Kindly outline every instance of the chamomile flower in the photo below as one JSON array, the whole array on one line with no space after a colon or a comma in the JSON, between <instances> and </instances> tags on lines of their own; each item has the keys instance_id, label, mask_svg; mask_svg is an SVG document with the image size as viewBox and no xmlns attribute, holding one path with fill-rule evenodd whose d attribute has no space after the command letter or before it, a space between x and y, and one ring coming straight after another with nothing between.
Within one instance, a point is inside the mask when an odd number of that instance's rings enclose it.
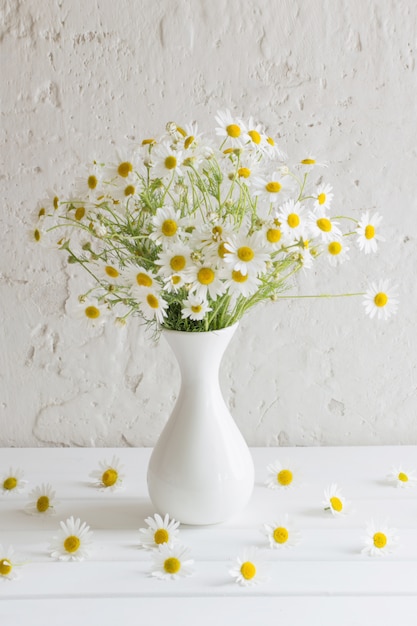
<instances>
[{"instance_id":1,"label":"chamomile flower","mask_svg":"<svg viewBox=\"0 0 417 626\"><path fill-rule=\"evenodd\" d=\"M122 178L118 177L111 187L110 195L116 202L116 207L123 212L125 211L125 203L129 201L140 193L140 182L136 175L132 175L127 178Z\"/></svg>"},{"instance_id":2,"label":"chamomile flower","mask_svg":"<svg viewBox=\"0 0 417 626\"><path fill-rule=\"evenodd\" d=\"M154 289L158 287L158 283L155 274L141 266L136 266L130 265L125 267L123 271L123 276L126 281L136 290L137 289L143 290L150 289Z\"/></svg>"},{"instance_id":3,"label":"chamomile flower","mask_svg":"<svg viewBox=\"0 0 417 626\"><path fill-rule=\"evenodd\" d=\"M260 232L261 232L262 236L262 242L266 249L270 251L276 250L280 248L282 244L282 234L280 220L276 217L265 221Z\"/></svg>"},{"instance_id":4,"label":"chamomile flower","mask_svg":"<svg viewBox=\"0 0 417 626\"><path fill-rule=\"evenodd\" d=\"M348 508L348 504L336 484L331 484L330 487L325 489L324 494L324 500L323 502L324 510L330 510L333 516L345 515Z\"/></svg>"},{"instance_id":5,"label":"chamomile flower","mask_svg":"<svg viewBox=\"0 0 417 626\"><path fill-rule=\"evenodd\" d=\"M162 543L152 553L153 564L150 575L162 580L176 580L180 578L192 576L194 573L194 560L190 558L190 552L188 548L180 545L171 545L166 543Z\"/></svg>"},{"instance_id":6,"label":"chamomile flower","mask_svg":"<svg viewBox=\"0 0 417 626\"><path fill-rule=\"evenodd\" d=\"M293 486L295 481L297 480L297 472L289 463L281 463L278 459L276 461L268 465L267 470L268 474L266 482L266 486L273 489L287 489Z\"/></svg>"},{"instance_id":7,"label":"chamomile flower","mask_svg":"<svg viewBox=\"0 0 417 626\"><path fill-rule=\"evenodd\" d=\"M330 264L334 267L340 264L349 259L348 250L349 252L349 247L345 245L344 241L340 239L334 239L328 242L327 242L324 248L324 252Z\"/></svg>"},{"instance_id":8,"label":"chamomile flower","mask_svg":"<svg viewBox=\"0 0 417 626\"><path fill-rule=\"evenodd\" d=\"M181 274L187 271L191 264L190 252L189 248L182 244L176 244L171 248L161 251L155 263L156 265L160 266L158 274L166 278L167 278L175 274Z\"/></svg>"},{"instance_id":9,"label":"chamomile flower","mask_svg":"<svg viewBox=\"0 0 417 626\"><path fill-rule=\"evenodd\" d=\"M125 150L125 151L116 151L116 158L104 169L104 177L113 181L120 181L121 185L123 180L132 179L132 178L136 172L142 172L143 168L140 155L137 151Z\"/></svg>"},{"instance_id":10,"label":"chamomile flower","mask_svg":"<svg viewBox=\"0 0 417 626\"><path fill-rule=\"evenodd\" d=\"M394 485L399 488L404 488L413 487L417 485L417 477L414 472L404 468L401 466L396 466L398 467L393 467L387 477L388 481Z\"/></svg>"},{"instance_id":11,"label":"chamomile flower","mask_svg":"<svg viewBox=\"0 0 417 626\"><path fill-rule=\"evenodd\" d=\"M209 294L214 301L220 294L224 293L225 287L221 279L219 271L213 265L207 264L200 265L195 265L190 269L187 280L191 283L190 294L194 294L201 299L206 299Z\"/></svg>"},{"instance_id":12,"label":"chamomile flower","mask_svg":"<svg viewBox=\"0 0 417 626\"><path fill-rule=\"evenodd\" d=\"M255 548L247 548L238 556L234 565L229 571L230 576L234 579L235 582L243 586L248 586L260 584L266 580L265 571L265 563L259 556L259 551Z\"/></svg>"},{"instance_id":13,"label":"chamomile flower","mask_svg":"<svg viewBox=\"0 0 417 626\"><path fill-rule=\"evenodd\" d=\"M170 206L165 206L157 209L156 215L152 219L153 231L149 236L153 241L160 243L176 242L180 233L183 222L179 211Z\"/></svg>"},{"instance_id":14,"label":"chamomile flower","mask_svg":"<svg viewBox=\"0 0 417 626\"><path fill-rule=\"evenodd\" d=\"M328 163L322 160L320 157L314 150L304 149L302 156L299 162L299 166L304 170L308 171L314 168L321 167L328 167Z\"/></svg>"},{"instance_id":15,"label":"chamomile flower","mask_svg":"<svg viewBox=\"0 0 417 626\"><path fill-rule=\"evenodd\" d=\"M28 514L33 515L49 516L57 514L56 513L55 505L58 503L55 498L55 492L50 484L43 484L36 487L29 493L29 503L26 505L25 510Z\"/></svg>"},{"instance_id":16,"label":"chamomile flower","mask_svg":"<svg viewBox=\"0 0 417 626\"><path fill-rule=\"evenodd\" d=\"M261 531L267 538L271 549L280 549L291 548L297 545L301 539L301 535L287 514L269 524L264 524Z\"/></svg>"},{"instance_id":17,"label":"chamomile flower","mask_svg":"<svg viewBox=\"0 0 417 626\"><path fill-rule=\"evenodd\" d=\"M225 281L224 284L228 292L232 297L231 305L233 305L240 296L247 298L254 294L257 290L261 282L254 272L249 271L245 275L239 270L234 269L233 266L229 266L222 271L222 277Z\"/></svg>"},{"instance_id":18,"label":"chamomile flower","mask_svg":"<svg viewBox=\"0 0 417 626\"><path fill-rule=\"evenodd\" d=\"M231 264L234 270L240 272L241 275L246 275L249 271L253 274L259 275L265 271L266 262L270 260L270 254L264 249L262 238L258 232L249 236L241 234L233 235L225 242L226 252L224 256L224 261Z\"/></svg>"},{"instance_id":19,"label":"chamomile flower","mask_svg":"<svg viewBox=\"0 0 417 626\"><path fill-rule=\"evenodd\" d=\"M94 161L86 170L83 176L79 177L76 181L76 196L80 198L86 198L92 202L96 201L99 196L103 194L102 184L103 178L103 167Z\"/></svg>"},{"instance_id":20,"label":"chamomile flower","mask_svg":"<svg viewBox=\"0 0 417 626\"><path fill-rule=\"evenodd\" d=\"M218 124L218 126L215 131L218 136L225 138L232 147L240 147L242 144L242 133L244 129L241 120L236 117L233 117L229 110L224 110L222 111L218 111L215 119Z\"/></svg>"},{"instance_id":21,"label":"chamomile flower","mask_svg":"<svg viewBox=\"0 0 417 626\"><path fill-rule=\"evenodd\" d=\"M397 530L389 527L386 522L381 524L372 520L366 525L366 533L363 539L364 545L362 553L371 556L384 556L394 551L398 544Z\"/></svg>"},{"instance_id":22,"label":"chamomile flower","mask_svg":"<svg viewBox=\"0 0 417 626\"><path fill-rule=\"evenodd\" d=\"M330 243L332 240L341 238L342 234L337 222L335 222L328 218L322 210L317 210L315 213L311 212L309 216L309 229L313 237L318 237L325 243Z\"/></svg>"},{"instance_id":23,"label":"chamomile flower","mask_svg":"<svg viewBox=\"0 0 417 626\"><path fill-rule=\"evenodd\" d=\"M374 253L377 251L378 245L378 241L385 241L385 238L378 234L377 230L382 220L382 216L376 213L371 217L368 211L365 214L359 222L356 230L357 236L358 234L357 240L360 250L364 251L365 254Z\"/></svg>"},{"instance_id":24,"label":"chamomile flower","mask_svg":"<svg viewBox=\"0 0 417 626\"><path fill-rule=\"evenodd\" d=\"M140 309L144 317L148 320L156 320L159 324L163 324L163 318L167 315L166 310L168 308L168 304L157 291L147 290L143 290L143 293L138 293L137 298L140 304Z\"/></svg>"},{"instance_id":25,"label":"chamomile flower","mask_svg":"<svg viewBox=\"0 0 417 626\"><path fill-rule=\"evenodd\" d=\"M173 174L182 175L181 167L182 163L182 151L173 149L168 142L164 142L156 146L153 152L153 163L152 174L158 177L172 176Z\"/></svg>"},{"instance_id":26,"label":"chamomile flower","mask_svg":"<svg viewBox=\"0 0 417 626\"><path fill-rule=\"evenodd\" d=\"M1 483L2 492L8 494L15 493L19 493L23 491L27 484L27 481L23 479L24 473L21 469L17 468L16 469L10 468L9 471L4 473L1 479Z\"/></svg>"},{"instance_id":27,"label":"chamomile flower","mask_svg":"<svg viewBox=\"0 0 417 626\"><path fill-rule=\"evenodd\" d=\"M392 315L396 313L398 306L397 292L395 288L391 289L389 281L382 280L377 283L371 283L371 284L364 297L363 303L366 313L371 319L376 316L379 319L387 320Z\"/></svg>"},{"instance_id":28,"label":"chamomile flower","mask_svg":"<svg viewBox=\"0 0 417 626\"><path fill-rule=\"evenodd\" d=\"M289 189L290 183L288 177L283 175L281 172L276 171L267 177L255 177L252 186L254 195L267 202L274 205L282 200L282 193Z\"/></svg>"},{"instance_id":29,"label":"chamomile flower","mask_svg":"<svg viewBox=\"0 0 417 626\"><path fill-rule=\"evenodd\" d=\"M321 210L330 209L334 194L332 192L332 186L328 184L322 184L317 187L315 194L313 194L314 200L314 209L323 211Z\"/></svg>"},{"instance_id":30,"label":"chamomile flower","mask_svg":"<svg viewBox=\"0 0 417 626\"><path fill-rule=\"evenodd\" d=\"M89 526L84 521L82 524L80 519L76 519L72 516L64 522L60 522L60 529L57 535L53 537L49 548L51 557L63 561L81 561L89 556L92 542L92 533Z\"/></svg>"},{"instance_id":31,"label":"chamomile flower","mask_svg":"<svg viewBox=\"0 0 417 626\"><path fill-rule=\"evenodd\" d=\"M81 296L79 299L74 313L76 317L91 326L97 326L105 322L109 315L109 310L106 305L93 298Z\"/></svg>"},{"instance_id":32,"label":"chamomile flower","mask_svg":"<svg viewBox=\"0 0 417 626\"><path fill-rule=\"evenodd\" d=\"M123 489L123 481L126 476L120 472L123 468L118 457L114 456L109 463L107 460L99 461L99 470L91 471L90 477L95 479L95 485L103 491L113 491Z\"/></svg>"},{"instance_id":33,"label":"chamomile flower","mask_svg":"<svg viewBox=\"0 0 417 626\"><path fill-rule=\"evenodd\" d=\"M183 287L186 285L185 277L181 274L173 274L167 278L163 279L164 281L164 289L169 293L175 293L179 291Z\"/></svg>"},{"instance_id":34,"label":"chamomile flower","mask_svg":"<svg viewBox=\"0 0 417 626\"><path fill-rule=\"evenodd\" d=\"M183 307L181 311L182 318L184 319L188 318L195 321L203 320L208 312L213 311L206 300L202 299L194 295L190 295L188 298L183 301Z\"/></svg>"},{"instance_id":35,"label":"chamomile flower","mask_svg":"<svg viewBox=\"0 0 417 626\"><path fill-rule=\"evenodd\" d=\"M97 277L106 283L115 284L119 281L121 277L121 273L120 269L113 264L109 263L99 263L96 268Z\"/></svg>"},{"instance_id":36,"label":"chamomile flower","mask_svg":"<svg viewBox=\"0 0 417 626\"><path fill-rule=\"evenodd\" d=\"M291 199L287 201L281 206L279 208L277 212L277 216L281 224L281 229L284 236L292 241L300 239L301 237L306 238L307 230L307 220L304 209L299 202Z\"/></svg>"},{"instance_id":37,"label":"chamomile flower","mask_svg":"<svg viewBox=\"0 0 417 626\"><path fill-rule=\"evenodd\" d=\"M15 565L13 562L13 558L14 552L12 545L6 551L0 543L0 580L9 581L16 579L17 577L15 570L14 571Z\"/></svg>"},{"instance_id":38,"label":"chamomile flower","mask_svg":"<svg viewBox=\"0 0 417 626\"><path fill-rule=\"evenodd\" d=\"M177 543L180 523L174 519L171 519L167 513L163 519L159 514L155 514L153 517L149 517L144 520L148 527L139 529L140 537L140 546L149 549L157 548L159 545L166 544L172 545Z\"/></svg>"}]
</instances>

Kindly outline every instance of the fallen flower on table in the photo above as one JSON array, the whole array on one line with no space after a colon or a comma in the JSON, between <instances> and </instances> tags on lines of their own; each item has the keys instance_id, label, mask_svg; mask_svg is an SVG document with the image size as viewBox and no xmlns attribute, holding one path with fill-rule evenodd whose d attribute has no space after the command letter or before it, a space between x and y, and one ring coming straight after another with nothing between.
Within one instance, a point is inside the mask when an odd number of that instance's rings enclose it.
<instances>
[{"instance_id":1,"label":"fallen flower on table","mask_svg":"<svg viewBox=\"0 0 417 626\"><path fill-rule=\"evenodd\" d=\"M13 561L14 550L11 545L6 551L0 543L0 580L13 580L17 578L17 576L14 570L16 565Z\"/></svg>"},{"instance_id":2,"label":"fallen flower on table","mask_svg":"<svg viewBox=\"0 0 417 626\"><path fill-rule=\"evenodd\" d=\"M265 484L270 488L275 489L286 489L292 487L295 481L299 480L298 472L288 463L283 464L277 460L267 466L268 477Z\"/></svg>"},{"instance_id":3,"label":"fallen flower on table","mask_svg":"<svg viewBox=\"0 0 417 626\"><path fill-rule=\"evenodd\" d=\"M170 545L166 543L162 543L158 547L152 551L153 564L150 576L158 578L162 580L176 580L182 577L188 577L194 575L194 560L190 558L190 552L188 548L181 545Z\"/></svg>"},{"instance_id":4,"label":"fallen flower on table","mask_svg":"<svg viewBox=\"0 0 417 626\"><path fill-rule=\"evenodd\" d=\"M254 547L246 549L237 557L236 562L232 569L229 570L229 575L233 577L235 582L243 586L247 586L256 585L266 581L268 579L265 575L265 562L259 557L259 551Z\"/></svg>"},{"instance_id":5,"label":"fallen flower on table","mask_svg":"<svg viewBox=\"0 0 417 626\"><path fill-rule=\"evenodd\" d=\"M36 487L29 493L29 503L26 505L25 510L28 514L35 515L40 515L47 516L56 514L55 505L59 503L55 499L55 492L50 484L43 484Z\"/></svg>"},{"instance_id":6,"label":"fallen flower on table","mask_svg":"<svg viewBox=\"0 0 417 626\"><path fill-rule=\"evenodd\" d=\"M291 548L297 545L301 540L301 533L297 530L289 516L287 514L270 524L264 524L261 531L268 539L270 548L275 549L280 549Z\"/></svg>"},{"instance_id":7,"label":"fallen flower on table","mask_svg":"<svg viewBox=\"0 0 417 626\"><path fill-rule=\"evenodd\" d=\"M336 484L332 484L329 488L325 489L324 495L324 499L323 503L325 511L330 510L333 516L345 515L349 508L349 503L345 499Z\"/></svg>"},{"instance_id":8,"label":"fallen flower on table","mask_svg":"<svg viewBox=\"0 0 417 626\"><path fill-rule=\"evenodd\" d=\"M76 519L72 516L64 522L60 522L61 529L57 536L53 537L49 548L51 557L64 561L82 561L90 555L90 550L92 542L92 532L89 527L84 521L82 524L80 519Z\"/></svg>"},{"instance_id":9,"label":"fallen flower on table","mask_svg":"<svg viewBox=\"0 0 417 626\"><path fill-rule=\"evenodd\" d=\"M104 491L105 490L113 491L125 488L123 485L124 476L120 472L123 467L120 463L120 460L114 455L110 463L105 460L99 462L100 470L93 471L89 476L97 480L96 481L95 485Z\"/></svg>"},{"instance_id":10,"label":"fallen flower on table","mask_svg":"<svg viewBox=\"0 0 417 626\"><path fill-rule=\"evenodd\" d=\"M27 481L23 479L24 473L21 469L17 468L17 469L10 468L9 471L4 474L1 479L1 486L3 493L17 493L22 492L26 485L27 485Z\"/></svg>"},{"instance_id":11,"label":"fallen flower on table","mask_svg":"<svg viewBox=\"0 0 417 626\"><path fill-rule=\"evenodd\" d=\"M170 519L167 513L163 519L159 514L156 514L152 517L145 518L145 522L148 524L148 528L142 528L138 530L141 536L140 541L140 546L149 549L158 548L159 545L167 544L168 545L174 545L177 541L179 522L174 519Z\"/></svg>"},{"instance_id":12,"label":"fallen flower on table","mask_svg":"<svg viewBox=\"0 0 417 626\"><path fill-rule=\"evenodd\" d=\"M372 519L367 525L364 540L365 545L361 552L370 556L384 556L395 551L398 544L397 530L391 528L385 523L374 522Z\"/></svg>"},{"instance_id":13,"label":"fallen flower on table","mask_svg":"<svg viewBox=\"0 0 417 626\"><path fill-rule=\"evenodd\" d=\"M404 468L400 466L401 467L394 467L390 472L387 477L388 481L398 487L402 488L413 487L417 485L417 477L414 472Z\"/></svg>"}]
</instances>

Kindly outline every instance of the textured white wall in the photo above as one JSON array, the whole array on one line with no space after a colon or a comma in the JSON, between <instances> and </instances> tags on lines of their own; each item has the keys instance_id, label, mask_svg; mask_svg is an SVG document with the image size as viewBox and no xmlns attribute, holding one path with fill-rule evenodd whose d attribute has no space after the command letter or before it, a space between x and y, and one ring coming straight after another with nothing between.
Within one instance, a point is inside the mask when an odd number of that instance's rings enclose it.
<instances>
[{"instance_id":1,"label":"textured white wall","mask_svg":"<svg viewBox=\"0 0 417 626\"><path fill-rule=\"evenodd\" d=\"M414 0L136 0L70 0L2 0L0 49L2 66L2 188L0 268L0 444L4 446L72 445L153 445L164 423L178 391L179 375L173 358L164 342L154 345L139 326L87 331L67 314L69 304L85 283L65 262L64 255L34 248L27 240L38 202L50 188L66 194L75 172L91 157L111 158L114 148L159 132L167 121L197 121L201 127L212 128L216 110L227 107L244 116L252 115L279 134L289 155L298 145L317 146L332 164L327 173L343 209L353 213L366 209L383 213L386 239L377 256L343 265L337 275L308 274L302 281L302 293L364 290L369 279L389 276L400 286L400 314L383 324L365 318L360 300L293 300L269 305L253 312L242 322L223 363L221 379L225 397L249 445L327 445L417 443L417 353L415 272L417 267L416 144L416 10Z\"/></svg>"}]
</instances>

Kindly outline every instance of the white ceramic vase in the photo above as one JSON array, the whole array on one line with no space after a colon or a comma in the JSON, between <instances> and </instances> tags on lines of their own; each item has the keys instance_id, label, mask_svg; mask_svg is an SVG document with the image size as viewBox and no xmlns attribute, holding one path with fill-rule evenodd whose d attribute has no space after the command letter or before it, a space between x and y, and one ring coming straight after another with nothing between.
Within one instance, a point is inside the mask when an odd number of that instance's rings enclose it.
<instances>
[{"instance_id":1,"label":"white ceramic vase","mask_svg":"<svg viewBox=\"0 0 417 626\"><path fill-rule=\"evenodd\" d=\"M237 324L218 331L198 332L162 331L176 357L181 371L181 387L174 409L151 455L147 475L149 494L154 505L161 514L168 514L183 523L197 525L213 524L225 521L242 510L250 499L254 482L254 470L252 458L247 445L224 401L219 383L219 366L225 350L237 328Z\"/></svg>"}]
</instances>

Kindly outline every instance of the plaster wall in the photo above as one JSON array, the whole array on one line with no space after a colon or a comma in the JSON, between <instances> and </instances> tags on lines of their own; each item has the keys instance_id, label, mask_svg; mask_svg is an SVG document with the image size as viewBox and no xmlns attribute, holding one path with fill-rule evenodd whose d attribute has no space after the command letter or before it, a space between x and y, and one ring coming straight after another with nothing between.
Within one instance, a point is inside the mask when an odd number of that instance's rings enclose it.
<instances>
[{"instance_id":1,"label":"plaster wall","mask_svg":"<svg viewBox=\"0 0 417 626\"><path fill-rule=\"evenodd\" d=\"M128 0L2 0L0 17L2 188L0 267L0 446L153 446L176 399L180 378L173 356L164 341L155 344L138 324L89 330L69 315L70 304L85 283L85 277L65 262L64 255L32 245L28 232L33 228L37 204L51 190L68 194L75 174L92 158L110 159L116 149L160 132L168 121L197 122L202 129L213 129L216 110L227 108L246 117L252 115L280 137L284 149L291 155L304 146L314 146L331 164L326 174L341 209L359 216L365 210L382 213L385 239L376 256L355 257L336 272L311 272L299 278L293 294L357 292L366 289L369 281L389 277L398 287L401 306L397 316L384 323L365 317L360 299L287 300L259 307L242 321L221 366L221 385L233 415L250 445L314 445L417 444L417 293L415 282L417 263L416 147L417 85L416 55L417 11L414 0Z\"/></svg>"}]
</instances>

